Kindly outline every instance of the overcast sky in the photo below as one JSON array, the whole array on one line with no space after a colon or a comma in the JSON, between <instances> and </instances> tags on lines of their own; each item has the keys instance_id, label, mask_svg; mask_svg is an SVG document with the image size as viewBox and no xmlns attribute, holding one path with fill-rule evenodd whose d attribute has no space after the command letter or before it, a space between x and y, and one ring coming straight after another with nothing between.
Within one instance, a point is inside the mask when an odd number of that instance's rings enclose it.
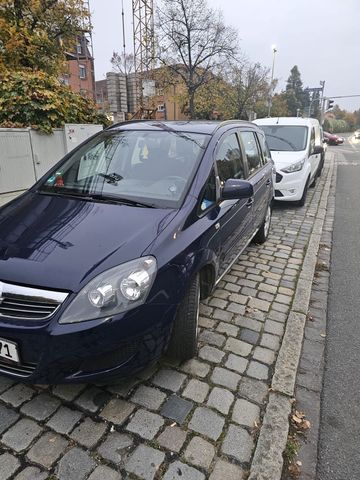
<instances>
[{"instance_id":1,"label":"overcast sky","mask_svg":"<svg viewBox=\"0 0 360 480\"><path fill-rule=\"evenodd\" d=\"M292 67L298 65L304 86L318 87L320 79L326 81L325 96L360 94L360 0L208 0L209 6L222 9L226 23L234 27L239 33L239 48L253 61L271 67L272 59L271 45L276 44L277 48L275 63L275 76L279 81L278 90L283 89ZM96 80L104 78L107 71L111 71L110 60L113 50L122 51L121 0L90 0L94 30L93 40L94 44ZM131 0L123 0L126 20L127 51L132 52L132 29ZM360 97L349 99L339 99L335 101L343 108L354 110L360 108Z\"/></svg>"}]
</instances>

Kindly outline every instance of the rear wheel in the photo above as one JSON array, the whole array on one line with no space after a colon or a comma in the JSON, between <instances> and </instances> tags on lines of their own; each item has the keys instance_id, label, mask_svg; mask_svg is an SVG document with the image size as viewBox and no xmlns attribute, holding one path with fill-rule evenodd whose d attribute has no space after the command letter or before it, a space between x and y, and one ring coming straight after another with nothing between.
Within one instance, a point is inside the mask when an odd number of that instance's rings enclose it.
<instances>
[{"instance_id":1,"label":"rear wheel","mask_svg":"<svg viewBox=\"0 0 360 480\"><path fill-rule=\"evenodd\" d=\"M264 221L261 226L260 228L254 237L254 242L258 244L262 244L263 243L267 240L269 233L271 221L271 207L272 206L268 205L266 215Z\"/></svg>"},{"instance_id":2,"label":"rear wheel","mask_svg":"<svg viewBox=\"0 0 360 480\"><path fill-rule=\"evenodd\" d=\"M198 344L198 326L200 299L200 281L199 274L197 274L192 281L188 290L178 309L174 322L171 336L167 352L169 356L182 360L186 360L192 358L197 354Z\"/></svg>"}]
</instances>

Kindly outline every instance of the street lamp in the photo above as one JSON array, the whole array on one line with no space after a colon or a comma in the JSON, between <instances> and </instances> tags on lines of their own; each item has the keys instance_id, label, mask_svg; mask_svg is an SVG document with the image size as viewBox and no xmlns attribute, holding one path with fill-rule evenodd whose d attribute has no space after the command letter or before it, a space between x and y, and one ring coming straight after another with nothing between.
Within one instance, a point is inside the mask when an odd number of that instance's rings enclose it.
<instances>
[{"instance_id":1,"label":"street lamp","mask_svg":"<svg viewBox=\"0 0 360 480\"><path fill-rule=\"evenodd\" d=\"M273 54L272 69L271 74L270 91L269 96L268 113L268 117L272 116L271 115L272 99L273 87L274 71L275 59L275 55L277 51L277 49L276 45L272 45L271 47Z\"/></svg>"}]
</instances>

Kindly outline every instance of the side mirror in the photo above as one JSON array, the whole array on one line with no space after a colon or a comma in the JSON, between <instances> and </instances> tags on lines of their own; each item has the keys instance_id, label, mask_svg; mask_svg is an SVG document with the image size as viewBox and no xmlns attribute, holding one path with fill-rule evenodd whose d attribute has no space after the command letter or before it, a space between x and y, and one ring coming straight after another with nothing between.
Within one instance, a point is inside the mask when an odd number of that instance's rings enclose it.
<instances>
[{"instance_id":1,"label":"side mirror","mask_svg":"<svg viewBox=\"0 0 360 480\"><path fill-rule=\"evenodd\" d=\"M321 145L316 145L313 150L312 153L312 155L318 154L322 154L324 151L324 147Z\"/></svg>"},{"instance_id":2,"label":"side mirror","mask_svg":"<svg viewBox=\"0 0 360 480\"><path fill-rule=\"evenodd\" d=\"M224 187L223 187L221 196L222 200L238 199L245 198L251 198L254 194L253 185L249 182L244 180L234 179L228 179L225 183Z\"/></svg>"}]
</instances>

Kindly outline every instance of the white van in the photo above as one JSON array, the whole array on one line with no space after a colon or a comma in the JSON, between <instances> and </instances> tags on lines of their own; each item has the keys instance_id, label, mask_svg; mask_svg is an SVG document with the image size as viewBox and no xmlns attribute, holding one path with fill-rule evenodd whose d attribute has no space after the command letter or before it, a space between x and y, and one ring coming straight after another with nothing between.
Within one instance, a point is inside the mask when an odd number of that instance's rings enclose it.
<instances>
[{"instance_id":1,"label":"white van","mask_svg":"<svg viewBox=\"0 0 360 480\"><path fill-rule=\"evenodd\" d=\"M276 169L275 200L288 201L295 201L300 205L304 205L308 188L315 186L316 178L321 172L324 160L324 151L321 134L321 128L318 120L309 118L283 117L270 118L258 119L254 121L264 132Z\"/></svg>"}]
</instances>

